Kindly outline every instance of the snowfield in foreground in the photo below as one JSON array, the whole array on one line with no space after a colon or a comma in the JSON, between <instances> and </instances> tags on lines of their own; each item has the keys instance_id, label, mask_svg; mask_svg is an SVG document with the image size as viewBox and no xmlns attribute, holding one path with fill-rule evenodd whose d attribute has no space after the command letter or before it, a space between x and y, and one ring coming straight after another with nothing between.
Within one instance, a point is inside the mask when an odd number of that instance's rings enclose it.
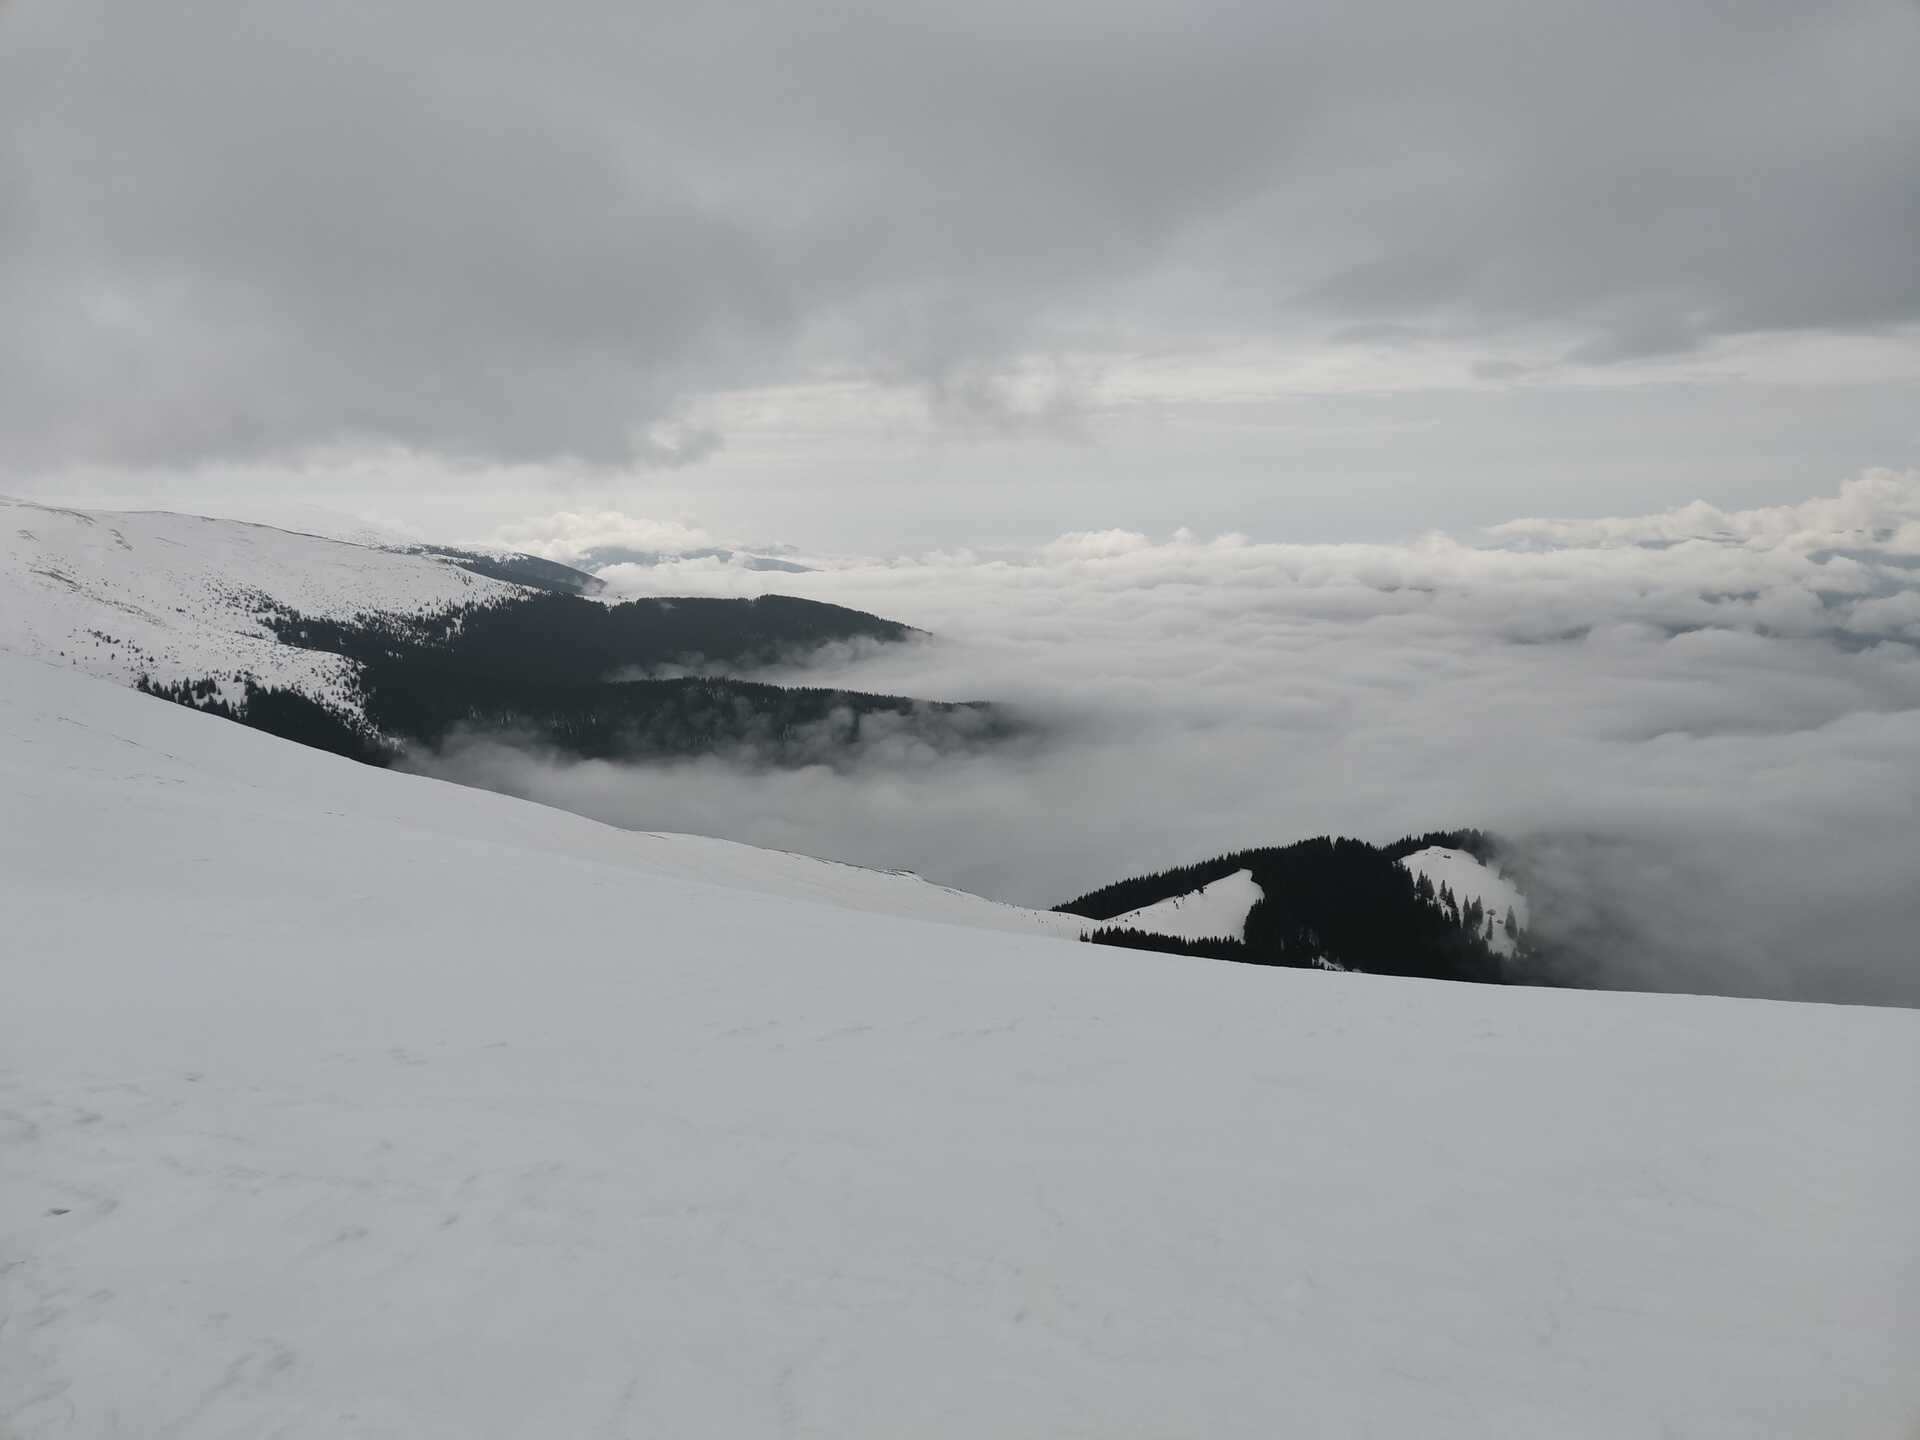
<instances>
[{"instance_id":1,"label":"snowfield in foreground","mask_svg":"<svg viewBox=\"0 0 1920 1440\"><path fill-rule=\"evenodd\" d=\"M1713 999L1475 987L1198 962L913 918L930 887L726 846L628 834L492 794L371 770L41 664L0 656L0 901L7 915L0 1056L0 1434L11 1436L946 1436L1912 1436L1920 1410L1919 1013Z\"/></svg>"}]
</instances>

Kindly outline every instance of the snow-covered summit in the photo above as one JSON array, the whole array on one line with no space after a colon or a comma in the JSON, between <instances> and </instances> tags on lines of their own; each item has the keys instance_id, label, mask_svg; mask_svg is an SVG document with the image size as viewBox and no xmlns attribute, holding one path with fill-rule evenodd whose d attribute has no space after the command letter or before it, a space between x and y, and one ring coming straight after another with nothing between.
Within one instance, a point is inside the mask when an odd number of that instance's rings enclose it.
<instances>
[{"instance_id":1,"label":"snow-covered summit","mask_svg":"<svg viewBox=\"0 0 1920 1440\"><path fill-rule=\"evenodd\" d=\"M1250 870L1243 869L1185 894L1159 901L1124 913L1102 923L1100 928L1133 929L1147 933L1187 939L1243 938L1249 912L1263 895Z\"/></svg>"},{"instance_id":2,"label":"snow-covered summit","mask_svg":"<svg viewBox=\"0 0 1920 1440\"><path fill-rule=\"evenodd\" d=\"M1478 901L1483 909L1482 936L1496 955L1510 956L1517 950L1517 941L1505 929L1505 919L1511 910L1518 930L1524 931L1530 921L1526 897L1498 867L1486 864L1467 851L1434 845L1405 856L1399 863L1413 875L1430 880L1436 892L1446 887L1463 909L1471 901Z\"/></svg>"},{"instance_id":3,"label":"snow-covered summit","mask_svg":"<svg viewBox=\"0 0 1920 1440\"><path fill-rule=\"evenodd\" d=\"M0 650L50 660L127 685L147 675L157 682L248 674L263 684L293 688L342 709L352 709L353 663L341 656L289 646L278 640L263 621L263 607L272 603L316 618L349 619L362 615L415 615L527 592L520 586L476 575L440 557L404 553L251 523L163 512L113 512L64 509L0 497Z\"/></svg>"},{"instance_id":4,"label":"snow-covered summit","mask_svg":"<svg viewBox=\"0 0 1920 1440\"><path fill-rule=\"evenodd\" d=\"M501 796L356 765L41 664L0 655L0 1167L0 1431L21 1436L849 1436L1689 1435L1901 1436L1920 1407L1919 1159L1908 1098L1920 1091L1920 1012L1462 985L1207 963L942 923L918 882L710 843L630 834Z\"/></svg>"}]
</instances>

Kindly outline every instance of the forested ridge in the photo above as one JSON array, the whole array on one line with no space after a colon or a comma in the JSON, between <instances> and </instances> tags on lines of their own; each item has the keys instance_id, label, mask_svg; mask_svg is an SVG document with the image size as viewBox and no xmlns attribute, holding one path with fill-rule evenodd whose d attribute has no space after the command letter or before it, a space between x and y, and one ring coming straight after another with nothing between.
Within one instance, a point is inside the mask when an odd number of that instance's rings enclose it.
<instances>
[{"instance_id":1,"label":"forested ridge","mask_svg":"<svg viewBox=\"0 0 1920 1440\"><path fill-rule=\"evenodd\" d=\"M604 588L604 582L595 575L561 563L518 552L485 552L432 544L416 544L392 547L402 553L431 555L448 561L475 574L553 593L581 595L599 594Z\"/></svg>"},{"instance_id":2,"label":"forested ridge","mask_svg":"<svg viewBox=\"0 0 1920 1440\"><path fill-rule=\"evenodd\" d=\"M227 677L241 695L237 703L224 698L222 684L215 676L161 683L143 675L135 685L143 692L259 729L284 739L374 765L388 765L396 758L397 750L360 719L291 689L263 685L243 674Z\"/></svg>"},{"instance_id":3,"label":"forested ridge","mask_svg":"<svg viewBox=\"0 0 1920 1440\"><path fill-rule=\"evenodd\" d=\"M1015 727L986 703L938 703L837 689L777 686L724 675L654 675L656 670L693 667L750 670L842 641L897 643L919 633L900 623L851 609L796 598L640 600L608 605L565 594L546 593L404 617L318 618L269 602L261 615L278 639L298 648L336 653L357 662L355 713L236 675L244 699L224 699L215 676L165 683L142 680L146 691L357 759L381 764L396 754L392 739L435 745L463 733L501 736L587 758L643 758L723 753L770 765L830 761L882 732L943 751L1004 738Z\"/></svg>"},{"instance_id":4,"label":"forested ridge","mask_svg":"<svg viewBox=\"0 0 1920 1440\"><path fill-rule=\"evenodd\" d=\"M607 681L620 671L641 671L700 662L746 671L800 655L832 642L865 639L883 643L902 641L917 633L911 627L860 611L795 597L642 599L609 605L571 595L546 593L448 609L415 617L381 616L342 621L305 616L286 607L270 606L262 616L279 640L302 648L332 651L369 664L398 659L430 659L445 669L518 682L588 684Z\"/></svg>"},{"instance_id":5,"label":"forested ridge","mask_svg":"<svg viewBox=\"0 0 1920 1440\"><path fill-rule=\"evenodd\" d=\"M1107 885L1055 908L1062 912L1104 921L1195 890L1240 871L1248 870L1263 893L1248 912L1242 936L1202 940L1182 939L1117 928L1091 932L1093 942L1166 950L1255 964L1297 967L1333 966L1372 973L1497 982L1527 981L1538 972L1537 959L1516 928L1508 931L1518 953L1504 958L1486 941L1488 923L1504 928L1508 916L1488 916L1475 899L1463 900L1410 873L1399 860L1435 845L1466 851L1486 863L1498 853L1492 837L1473 829L1412 835L1385 847L1346 837L1320 836L1280 847L1249 849Z\"/></svg>"}]
</instances>

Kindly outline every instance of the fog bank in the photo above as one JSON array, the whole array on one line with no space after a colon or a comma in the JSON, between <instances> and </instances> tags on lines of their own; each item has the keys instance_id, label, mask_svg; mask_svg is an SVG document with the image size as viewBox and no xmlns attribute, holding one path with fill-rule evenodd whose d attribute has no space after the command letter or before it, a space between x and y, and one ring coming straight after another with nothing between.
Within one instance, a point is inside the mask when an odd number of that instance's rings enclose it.
<instances>
[{"instance_id":1,"label":"fog bank","mask_svg":"<svg viewBox=\"0 0 1920 1440\"><path fill-rule=\"evenodd\" d=\"M423 762L434 772L638 828L695 831L897 869L1019 903L1048 905L1127 874L1328 831L1384 841L1405 832L1476 824L1513 838L1543 936L1564 941L1596 983L1837 999L1920 1002L1920 859L1920 475L1872 472L1804 505L1734 513L1696 506L1647 517L1581 522L1519 521L1474 538L1427 537L1402 545L1287 545L1107 532L1070 535L1031 553L826 561L818 572L770 576L711 561L605 571L624 594L787 592L862 607L934 632L926 643L837 656L758 677L948 699L994 698L1038 725L1042 743L930 752L909 742L871 745L858 765L774 770L722 759L643 767L568 762L498 743L463 743Z\"/></svg>"}]
</instances>

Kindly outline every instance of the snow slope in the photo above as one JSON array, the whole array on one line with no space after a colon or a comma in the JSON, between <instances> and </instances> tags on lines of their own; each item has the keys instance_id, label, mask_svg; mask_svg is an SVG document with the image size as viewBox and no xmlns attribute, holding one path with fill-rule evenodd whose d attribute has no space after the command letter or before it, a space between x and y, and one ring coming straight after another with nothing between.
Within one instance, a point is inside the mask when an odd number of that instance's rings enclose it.
<instances>
[{"instance_id":1,"label":"snow slope","mask_svg":"<svg viewBox=\"0 0 1920 1440\"><path fill-rule=\"evenodd\" d=\"M527 593L521 587L472 574L440 558L410 555L249 523L161 512L96 512L58 509L0 497L0 649L56 661L128 685L145 673L162 682L246 673L267 684L290 687L350 710L353 663L342 657L284 645L260 622L259 605L265 598L316 617L349 618L362 613L417 614L495 597Z\"/></svg>"},{"instance_id":2,"label":"snow slope","mask_svg":"<svg viewBox=\"0 0 1920 1440\"><path fill-rule=\"evenodd\" d=\"M1153 934L1192 939L1243 938L1248 913L1263 894L1249 870L1242 870L1188 893L1144 906L1104 922L1108 928L1131 928Z\"/></svg>"},{"instance_id":3,"label":"snow slope","mask_svg":"<svg viewBox=\"0 0 1920 1440\"><path fill-rule=\"evenodd\" d=\"M0 968L0 1435L44 1437L993 1436L1909 1436L1920 1409L1920 1156L1913 1142L1920 1013L1713 999L1465 986L1206 963L864 912L873 895L817 881L829 904L791 894L791 858L686 850L509 799L352 764L55 668L0 656Z\"/></svg>"},{"instance_id":4,"label":"snow slope","mask_svg":"<svg viewBox=\"0 0 1920 1440\"><path fill-rule=\"evenodd\" d=\"M331 507L274 496L263 496L245 500L223 495L206 505L196 503L186 507L192 514L332 539L369 547L404 547L420 542L420 535Z\"/></svg>"},{"instance_id":5,"label":"snow slope","mask_svg":"<svg viewBox=\"0 0 1920 1440\"><path fill-rule=\"evenodd\" d=\"M1469 852L1443 847L1429 847L1405 857L1398 863L1415 875L1428 877L1437 891L1443 886L1450 888L1460 905L1479 899L1492 924L1484 934L1491 949L1498 955L1512 955L1518 946L1504 929L1504 918L1511 907L1519 928L1524 930L1530 921L1526 897L1498 868L1487 866Z\"/></svg>"}]
</instances>

